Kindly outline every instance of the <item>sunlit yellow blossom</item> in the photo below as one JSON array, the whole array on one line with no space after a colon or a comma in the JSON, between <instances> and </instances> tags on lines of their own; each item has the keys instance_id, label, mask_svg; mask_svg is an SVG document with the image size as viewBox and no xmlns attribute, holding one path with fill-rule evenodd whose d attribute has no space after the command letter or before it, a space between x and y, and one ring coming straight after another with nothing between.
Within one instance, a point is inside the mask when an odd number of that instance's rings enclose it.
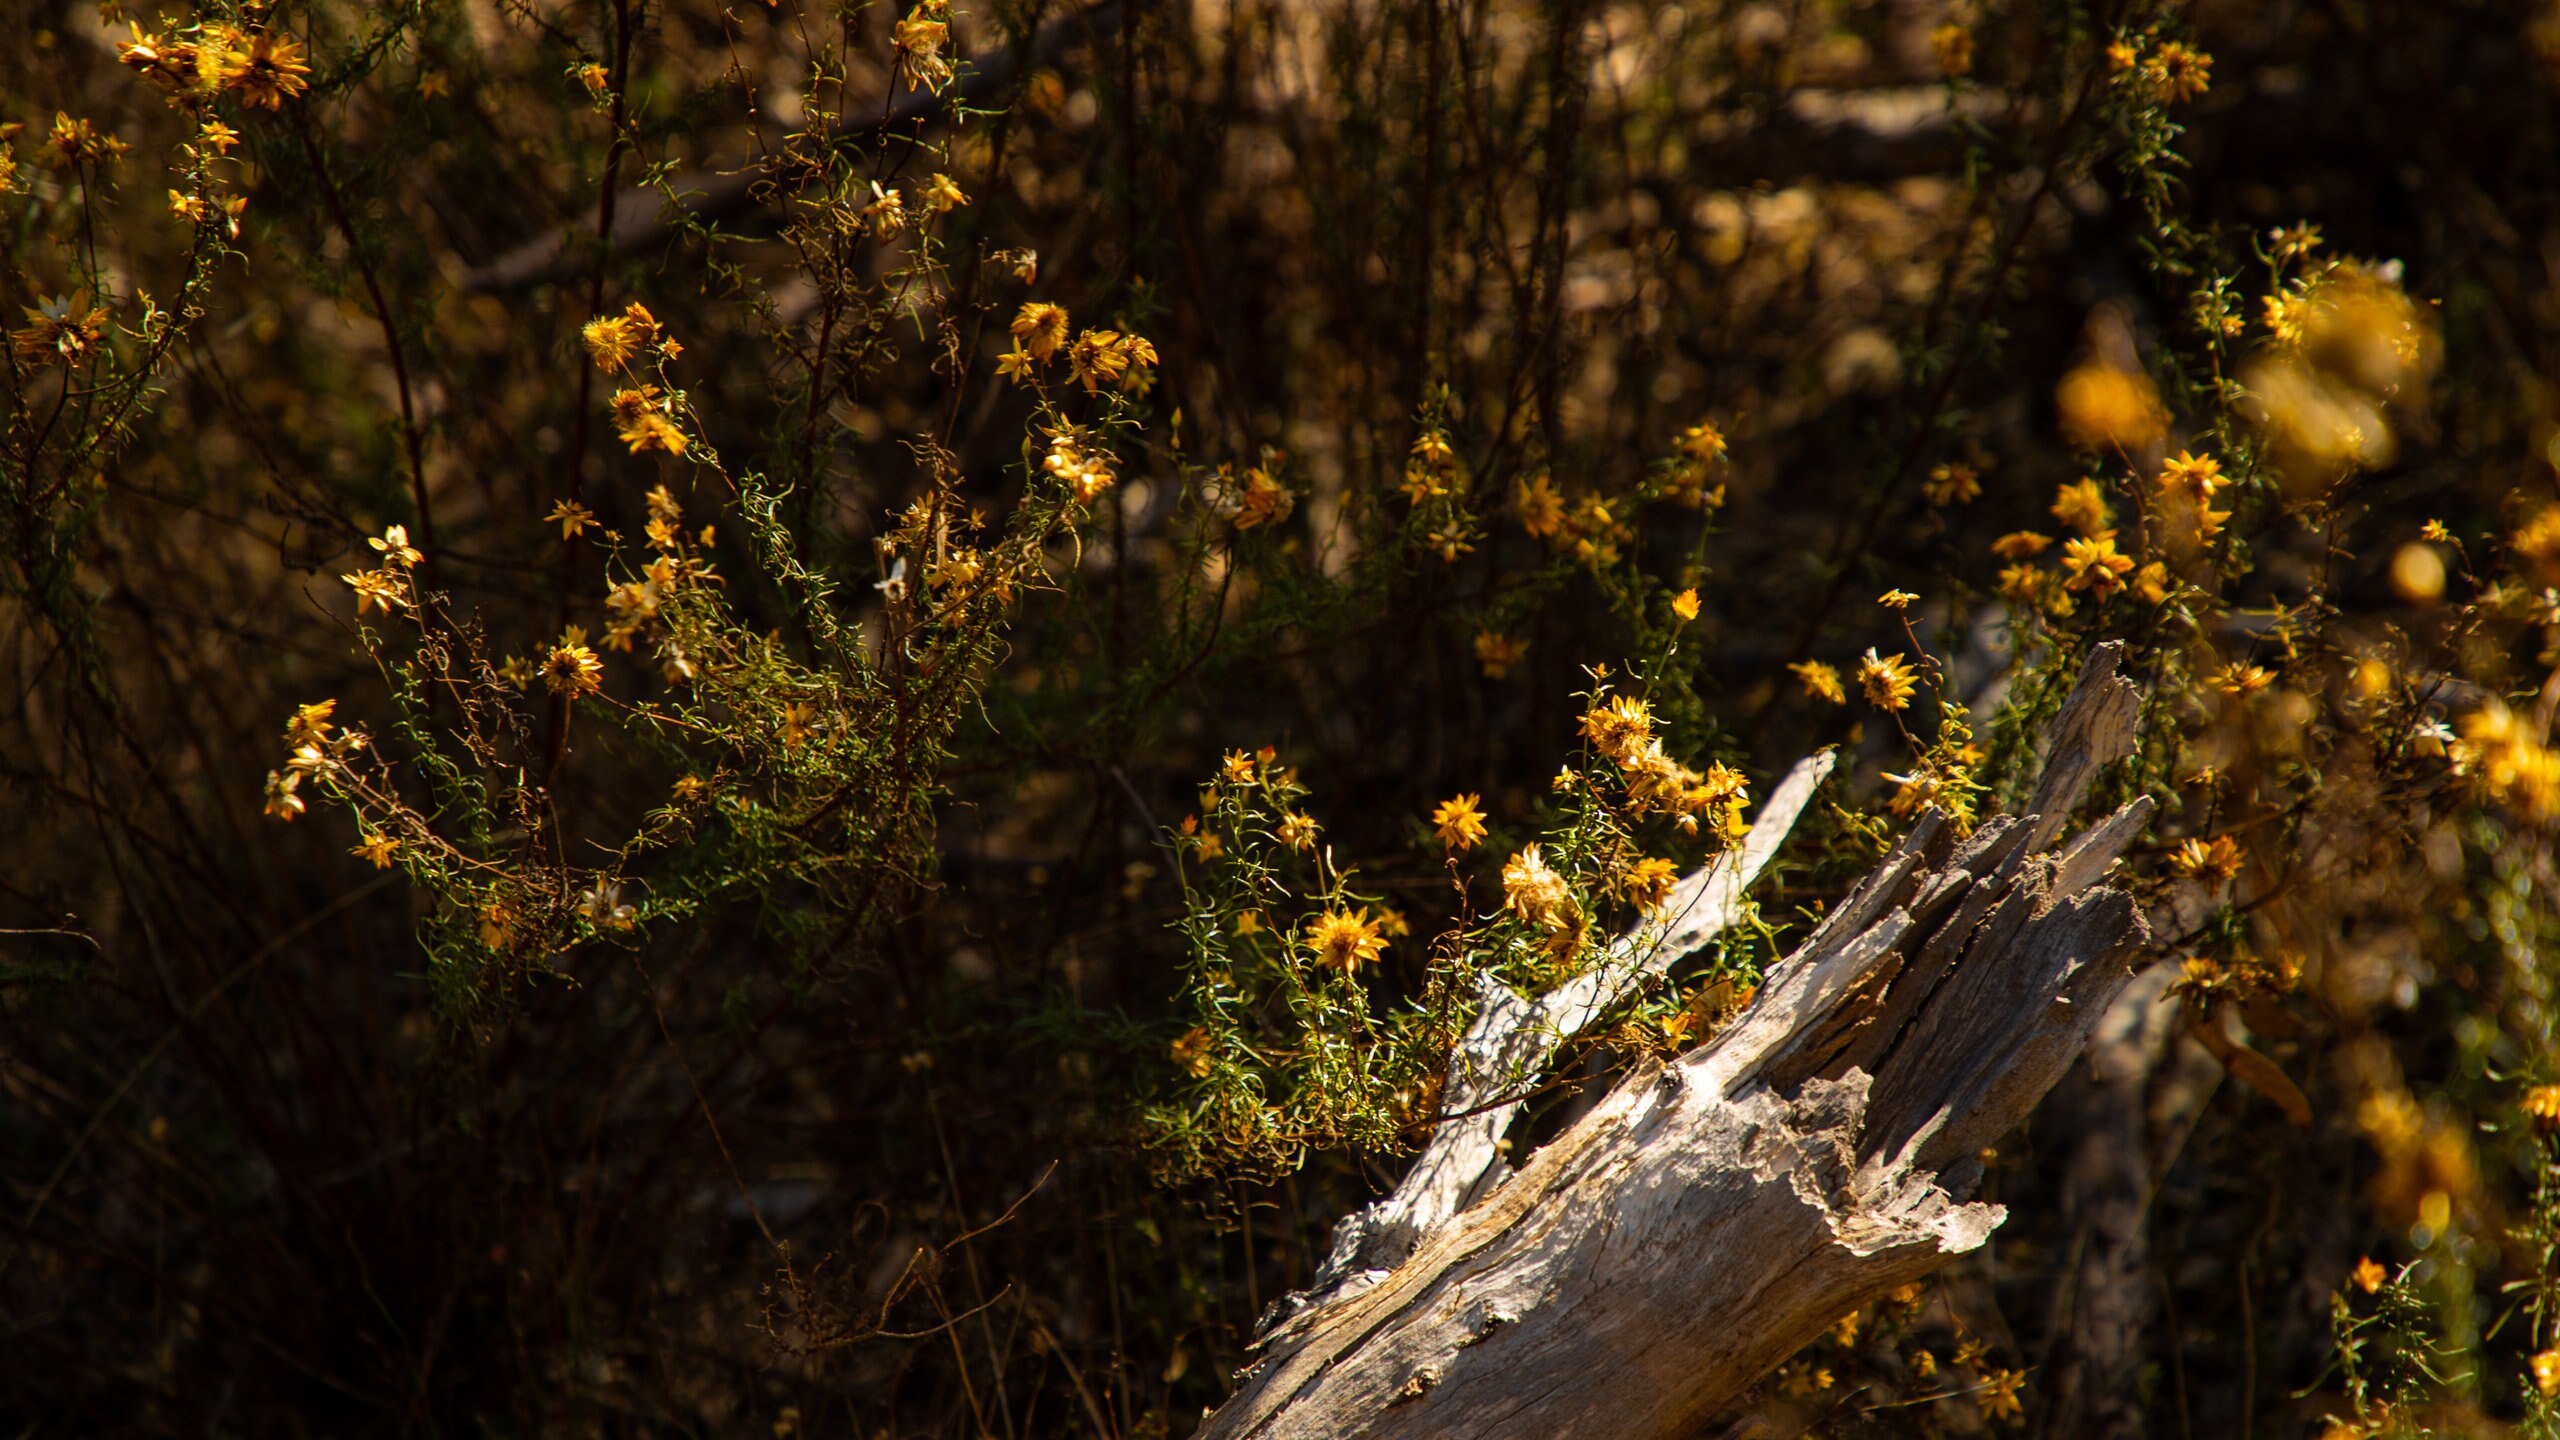
<instances>
[{"instance_id":1,"label":"sunlit yellow blossom","mask_svg":"<svg viewBox=\"0 0 2560 1440\"><path fill-rule=\"evenodd\" d=\"M2210 456L2198 457L2183 449L2178 456L2164 461L2157 483L2162 489L2180 491L2199 501L2208 500L2228 483L2223 477L2218 459Z\"/></svg>"},{"instance_id":2,"label":"sunlit yellow blossom","mask_svg":"<svg viewBox=\"0 0 2560 1440\"><path fill-rule=\"evenodd\" d=\"M970 203L969 198L949 175L936 171L924 186L923 197L926 207L934 213L941 214Z\"/></svg>"},{"instance_id":3,"label":"sunlit yellow blossom","mask_svg":"<svg viewBox=\"0 0 2560 1440\"><path fill-rule=\"evenodd\" d=\"M572 500L562 499L544 518L546 523L557 523L561 528L561 535L564 540L573 538L591 526L595 520L594 513Z\"/></svg>"},{"instance_id":4,"label":"sunlit yellow blossom","mask_svg":"<svg viewBox=\"0 0 2560 1440\"><path fill-rule=\"evenodd\" d=\"M1859 663L1858 676L1863 693L1872 706L1895 713L1906 709L1917 690L1916 677L1907 658L1899 653L1892 657L1884 657L1872 646Z\"/></svg>"},{"instance_id":5,"label":"sunlit yellow blossom","mask_svg":"<svg viewBox=\"0 0 2560 1440\"><path fill-rule=\"evenodd\" d=\"M1591 707L1580 720L1583 736L1601 753L1623 765L1635 756L1653 737L1650 705L1639 696L1617 695Z\"/></svg>"},{"instance_id":6,"label":"sunlit yellow blossom","mask_svg":"<svg viewBox=\"0 0 2560 1440\"><path fill-rule=\"evenodd\" d=\"M938 90L953 80L955 72L951 59L942 53L949 39L948 6L940 0L927 0L895 24L894 38L908 87Z\"/></svg>"},{"instance_id":7,"label":"sunlit yellow blossom","mask_svg":"<svg viewBox=\"0 0 2560 1440\"><path fill-rule=\"evenodd\" d=\"M224 65L222 87L233 92L248 106L279 110L284 101L307 91L309 67L297 41L282 32L266 31L247 38L246 45L233 45Z\"/></svg>"},{"instance_id":8,"label":"sunlit yellow blossom","mask_svg":"<svg viewBox=\"0 0 2560 1440\"><path fill-rule=\"evenodd\" d=\"M383 555L388 566L403 568L417 564L423 556L409 544L405 526L396 524L387 527L381 536L367 538L368 547Z\"/></svg>"},{"instance_id":9,"label":"sunlit yellow blossom","mask_svg":"<svg viewBox=\"0 0 2560 1440\"><path fill-rule=\"evenodd\" d=\"M1319 824L1302 813L1292 812L1284 815L1276 830L1276 836L1283 845L1296 850L1313 850L1320 829Z\"/></svg>"},{"instance_id":10,"label":"sunlit yellow blossom","mask_svg":"<svg viewBox=\"0 0 2560 1440\"><path fill-rule=\"evenodd\" d=\"M1352 974L1360 965L1378 960L1386 945L1377 921L1371 920L1365 908L1356 912L1328 911L1309 920L1304 941L1318 964Z\"/></svg>"},{"instance_id":11,"label":"sunlit yellow blossom","mask_svg":"<svg viewBox=\"0 0 2560 1440\"><path fill-rule=\"evenodd\" d=\"M601 689L602 663L591 648L574 640L565 640L552 649L543 666L542 674L546 686L552 693L574 699L597 693Z\"/></svg>"},{"instance_id":12,"label":"sunlit yellow blossom","mask_svg":"<svg viewBox=\"0 0 2560 1440\"><path fill-rule=\"evenodd\" d=\"M2351 1274L2352 1281L2368 1294L2376 1292L2388 1281L2388 1271L2368 1255L2360 1259Z\"/></svg>"},{"instance_id":13,"label":"sunlit yellow blossom","mask_svg":"<svg viewBox=\"0 0 2560 1440\"><path fill-rule=\"evenodd\" d=\"M600 317L587 323L581 331L582 342L599 370L610 372L626 368L642 349L656 339L657 325L646 309L634 303L621 315Z\"/></svg>"},{"instance_id":14,"label":"sunlit yellow blossom","mask_svg":"<svg viewBox=\"0 0 2560 1440\"><path fill-rule=\"evenodd\" d=\"M300 705L289 718L284 737L288 749L324 743L332 726L332 718L338 702L333 698Z\"/></svg>"},{"instance_id":15,"label":"sunlit yellow blossom","mask_svg":"<svg viewBox=\"0 0 2560 1440\"><path fill-rule=\"evenodd\" d=\"M1640 910L1651 910L1662 904L1669 896L1677 880L1677 868L1671 860L1647 856L1636 861L1616 877L1617 890Z\"/></svg>"},{"instance_id":16,"label":"sunlit yellow blossom","mask_svg":"<svg viewBox=\"0 0 2560 1440\"><path fill-rule=\"evenodd\" d=\"M2185 876L2226 881L2236 876L2245 862L2245 855L2240 846L2228 835L2214 837L2210 842L2200 838L2190 838L2174 849L2170 856L2172 867Z\"/></svg>"},{"instance_id":17,"label":"sunlit yellow blossom","mask_svg":"<svg viewBox=\"0 0 2560 1440\"><path fill-rule=\"evenodd\" d=\"M1487 832L1482 812L1477 808L1481 796L1472 793L1455 796L1436 807L1432 816L1435 833L1445 848L1453 852L1464 852L1484 838Z\"/></svg>"},{"instance_id":18,"label":"sunlit yellow blossom","mask_svg":"<svg viewBox=\"0 0 2560 1440\"><path fill-rule=\"evenodd\" d=\"M1801 681L1806 695L1837 704L1845 703L1846 696L1842 678L1835 667L1819 660L1808 660L1794 663L1788 667Z\"/></svg>"},{"instance_id":19,"label":"sunlit yellow blossom","mask_svg":"<svg viewBox=\"0 0 2560 1440\"><path fill-rule=\"evenodd\" d=\"M342 575L340 579L355 591L359 618L377 607L387 613L394 610L410 608L412 603L406 579L387 566L380 570L358 572Z\"/></svg>"},{"instance_id":20,"label":"sunlit yellow blossom","mask_svg":"<svg viewBox=\"0 0 2560 1440\"><path fill-rule=\"evenodd\" d=\"M1070 321L1065 308L1045 302L1026 302L1008 328L1021 348L1036 360L1045 361L1054 356L1066 340Z\"/></svg>"},{"instance_id":21,"label":"sunlit yellow blossom","mask_svg":"<svg viewBox=\"0 0 2560 1440\"><path fill-rule=\"evenodd\" d=\"M1675 616L1685 622L1695 620L1700 612L1699 598L1694 587L1683 590L1672 599L1671 608Z\"/></svg>"},{"instance_id":22,"label":"sunlit yellow blossom","mask_svg":"<svg viewBox=\"0 0 2560 1440\"><path fill-rule=\"evenodd\" d=\"M1877 603L1886 608L1898 610L1906 609L1911 604L1920 598L1917 594L1894 588L1877 597Z\"/></svg>"},{"instance_id":23,"label":"sunlit yellow blossom","mask_svg":"<svg viewBox=\"0 0 2560 1440\"><path fill-rule=\"evenodd\" d=\"M1553 933L1570 929L1576 917L1572 894L1564 879L1545 863L1539 846L1531 843L1506 862L1502 874L1506 909L1522 920Z\"/></svg>"},{"instance_id":24,"label":"sunlit yellow blossom","mask_svg":"<svg viewBox=\"0 0 2560 1440\"><path fill-rule=\"evenodd\" d=\"M2117 552L2113 531L2102 531L2086 539L2076 539L2066 542L2062 564L2067 574L2064 588L2074 591L2088 590L2102 604L2124 585L2124 577L2135 569L2136 561Z\"/></svg>"},{"instance_id":25,"label":"sunlit yellow blossom","mask_svg":"<svg viewBox=\"0 0 2560 1440\"><path fill-rule=\"evenodd\" d=\"M2051 537L2032 531L2019 531L2004 535L1994 541L1991 547L1994 554L2004 559L2017 560L2031 558L2040 554L2052 545Z\"/></svg>"},{"instance_id":26,"label":"sunlit yellow blossom","mask_svg":"<svg viewBox=\"0 0 2560 1440\"><path fill-rule=\"evenodd\" d=\"M2059 486L2050 513L2067 527L2088 536L2108 529L2112 523L2112 511L2097 480L2085 478L2080 481Z\"/></svg>"},{"instance_id":27,"label":"sunlit yellow blossom","mask_svg":"<svg viewBox=\"0 0 2560 1440\"><path fill-rule=\"evenodd\" d=\"M1090 395L1104 385L1118 380L1126 367L1126 360L1120 349L1120 333L1106 329L1088 329L1078 336L1068 350L1070 370Z\"/></svg>"},{"instance_id":28,"label":"sunlit yellow blossom","mask_svg":"<svg viewBox=\"0 0 2560 1440\"><path fill-rule=\"evenodd\" d=\"M398 838L385 835L378 831L365 835L361 843L348 853L366 860L377 869L389 869L393 856L402 843Z\"/></svg>"}]
</instances>

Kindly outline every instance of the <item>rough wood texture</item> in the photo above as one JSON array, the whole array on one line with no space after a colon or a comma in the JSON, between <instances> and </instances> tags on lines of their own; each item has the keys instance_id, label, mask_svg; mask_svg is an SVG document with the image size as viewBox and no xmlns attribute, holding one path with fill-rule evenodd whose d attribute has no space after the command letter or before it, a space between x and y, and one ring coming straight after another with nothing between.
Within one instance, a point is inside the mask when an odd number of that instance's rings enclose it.
<instances>
[{"instance_id":1,"label":"rough wood texture","mask_svg":"<svg viewBox=\"0 0 2560 1440\"><path fill-rule=\"evenodd\" d=\"M1410 1256L1421 1237L1459 1211L1468 1198L1504 1178L1499 1145L1519 1112L1521 1096L1536 1084L1559 1049L1648 980L1695 953L1744 917L1746 892L1776 854L1835 760L1827 751L1800 761L1772 792L1742 842L1683 879L1638 929L1618 939L1589 970L1549 994L1530 1000L1489 976L1480 991L1478 1015L1452 1055L1441 1107L1453 1117L1441 1123L1394 1193L1337 1223L1330 1254L1308 1289L1276 1303L1262 1321L1266 1333L1307 1310L1373 1283Z\"/></svg>"},{"instance_id":2,"label":"rough wood texture","mask_svg":"<svg viewBox=\"0 0 2560 1440\"><path fill-rule=\"evenodd\" d=\"M1469 1208L1413 1231L1418 1243L1402 1263L1279 1315L1235 1395L1200 1430L1201 1437L1681 1435L1847 1311L1981 1244L2006 1212L1966 1201L1980 1179L1980 1152L2016 1125L2081 1052L2095 1023L2131 976L2126 960L2149 936L2136 905L2101 878L2149 818L2149 801L2135 801L2059 850L2044 847L2096 771L2131 741L2131 694L2102 650L2055 723L2042 813L1994 819L1960 842L1933 812L1768 976L1752 1009L1712 1040L1674 1063L1631 1074L1591 1112ZM1492 1053L1492 1025L1468 1043Z\"/></svg>"}]
</instances>

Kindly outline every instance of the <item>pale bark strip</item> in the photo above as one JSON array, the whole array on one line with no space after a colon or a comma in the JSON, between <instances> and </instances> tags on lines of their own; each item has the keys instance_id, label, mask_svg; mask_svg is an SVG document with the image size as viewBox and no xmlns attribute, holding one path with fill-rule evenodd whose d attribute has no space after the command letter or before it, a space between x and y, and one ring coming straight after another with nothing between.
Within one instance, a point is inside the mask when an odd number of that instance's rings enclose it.
<instances>
[{"instance_id":1,"label":"pale bark strip","mask_svg":"<svg viewBox=\"0 0 2560 1440\"><path fill-rule=\"evenodd\" d=\"M1519 1096L1535 1085L1558 1050L1646 982L1707 945L1747 915L1746 892L1775 856L1835 761L1831 751L1801 759L1772 791L1742 841L1681 880L1662 905L1577 977L1543 996L1528 999L1491 975L1482 981L1476 1018L1453 1052L1440 1106L1447 1115L1394 1192L1337 1223L1330 1255L1308 1288L1275 1304L1261 1327L1267 1332L1340 1295L1372 1283L1410 1255L1421 1237L1453 1215L1500 1170L1500 1143L1519 1112Z\"/></svg>"},{"instance_id":2,"label":"pale bark strip","mask_svg":"<svg viewBox=\"0 0 2560 1440\"><path fill-rule=\"evenodd\" d=\"M2005 1214L1998 1206L1965 1203L1981 1178L1980 1152L2019 1123L2080 1053L2149 935L2137 906L2101 879L2150 818L2149 800L2136 800L2058 851L2039 854L2100 768L2131 748L2132 690L2111 676L2119 652L2102 646L2055 724L2042 813L1990 820L1961 844L1932 812L1767 979L1746 1016L1679 1062L1637 1073L1482 1200L1420 1233L1418 1249L1390 1272L1285 1318L1231 1400L1202 1426L1201 1437L1682 1436L1847 1311L1980 1245Z\"/></svg>"}]
</instances>

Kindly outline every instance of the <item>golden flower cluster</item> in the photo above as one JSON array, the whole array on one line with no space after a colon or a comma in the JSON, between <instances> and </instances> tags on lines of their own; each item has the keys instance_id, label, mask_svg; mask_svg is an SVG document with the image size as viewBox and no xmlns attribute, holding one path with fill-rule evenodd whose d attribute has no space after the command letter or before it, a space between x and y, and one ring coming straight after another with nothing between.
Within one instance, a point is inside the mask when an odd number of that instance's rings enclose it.
<instances>
[{"instance_id":1,"label":"golden flower cluster","mask_svg":"<svg viewBox=\"0 0 2560 1440\"><path fill-rule=\"evenodd\" d=\"M1671 462L1664 476L1664 497L1692 509L1722 506L1726 487L1707 488L1706 482L1712 470L1727 455L1728 443L1720 429L1710 421L1702 420L1684 429L1677 438Z\"/></svg>"},{"instance_id":2,"label":"golden flower cluster","mask_svg":"<svg viewBox=\"0 0 2560 1440\"><path fill-rule=\"evenodd\" d=\"M1571 889L1563 877L1545 862L1540 846L1532 842L1506 862L1501 875L1505 896L1504 908L1519 919L1546 933L1552 945L1569 946L1579 935L1582 919Z\"/></svg>"},{"instance_id":3,"label":"golden flower cluster","mask_svg":"<svg viewBox=\"0 0 2560 1440\"><path fill-rule=\"evenodd\" d=\"M1047 302L1026 302L1008 326L1015 345L997 361L999 373L1010 380L1036 379L1039 369L1064 351L1072 375L1089 395L1108 386L1135 397L1146 394L1160 357L1150 341L1136 334L1101 328L1085 330L1069 344L1070 315L1063 307Z\"/></svg>"},{"instance_id":4,"label":"golden flower cluster","mask_svg":"<svg viewBox=\"0 0 2560 1440\"><path fill-rule=\"evenodd\" d=\"M2202 95L2210 88L2211 55L2179 41L2156 42L2150 33L2121 36L2107 47L2106 56L2118 83L2164 104L2182 103Z\"/></svg>"},{"instance_id":5,"label":"golden flower cluster","mask_svg":"<svg viewBox=\"0 0 2560 1440\"><path fill-rule=\"evenodd\" d=\"M951 59L943 53L948 42L950 13L947 0L923 0L894 26L894 41L899 54L900 67L910 89L923 88L938 90L950 83L955 73Z\"/></svg>"},{"instance_id":6,"label":"golden flower cluster","mask_svg":"<svg viewBox=\"0 0 2560 1440\"><path fill-rule=\"evenodd\" d=\"M1355 975L1359 966L1378 960L1387 943L1381 932L1382 923L1364 907L1354 910L1328 910L1308 920L1303 941L1318 965Z\"/></svg>"},{"instance_id":7,"label":"golden flower cluster","mask_svg":"<svg viewBox=\"0 0 2560 1440\"><path fill-rule=\"evenodd\" d=\"M2531 824L2545 824L2560 816L2560 753L2548 747L2547 736L2499 702L2491 701L2464 718L2459 737L2446 746L2457 772L2467 776L2484 798L2507 807Z\"/></svg>"},{"instance_id":8,"label":"golden flower cluster","mask_svg":"<svg viewBox=\"0 0 2560 1440\"><path fill-rule=\"evenodd\" d=\"M50 298L23 312L30 324L11 333L12 354L21 365L41 366L59 363L72 368L87 362L103 337L110 316L106 308L92 303L90 292L84 289L68 297Z\"/></svg>"},{"instance_id":9,"label":"golden flower cluster","mask_svg":"<svg viewBox=\"0 0 2560 1440\"><path fill-rule=\"evenodd\" d=\"M356 593L359 617L378 607L386 613L412 608L414 601L412 569L423 556L409 544L405 526L392 525L379 537L367 539L368 546L383 555L383 564L376 570L349 573L339 577Z\"/></svg>"},{"instance_id":10,"label":"golden flower cluster","mask_svg":"<svg viewBox=\"0 0 2560 1440\"><path fill-rule=\"evenodd\" d=\"M1444 431L1436 426L1427 426L1412 444L1399 486L1406 500L1415 506L1452 495L1459 487L1460 470L1455 453Z\"/></svg>"},{"instance_id":11,"label":"golden flower cluster","mask_svg":"<svg viewBox=\"0 0 2560 1440\"><path fill-rule=\"evenodd\" d=\"M1116 481L1109 453L1097 445L1091 444L1081 427L1063 425L1050 431L1050 446L1042 462L1044 471L1068 485L1077 501L1089 503L1107 491Z\"/></svg>"},{"instance_id":12,"label":"golden flower cluster","mask_svg":"<svg viewBox=\"0 0 2560 1440\"><path fill-rule=\"evenodd\" d=\"M1595 703L1580 721L1584 737L1619 769L1631 810L1640 815L1650 812L1671 816L1683 831L1695 834L1702 819L1721 834L1740 830L1741 815L1748 802L1748 785L1742 774L1716 761L1702 774L1670 758L1655 732L1650 705L1638 696L1616 695Z\"/></svg>"},{"instance_id":13,"label":"golden flower cluster","mask_svg":"<svg viewBox=\"0 0 2560 1440\"><path fill-rule=\"evenodd\" d=\"M368 743L365 732L349 727L332 734L336 700L330 699L299 706L289 719L283 736L289 753L283 769L268 772L265 783L264 814L287 822L305 813L306 805L299 791L304 779L330 774L342 769L350 757Z\"/></svg>"},{"instance_id":14,"label":"golden flower cluster","mask_svg":"<svg viewBox=\"0 0 2560 1440\"><path fill-rule=\"evenodd\" d=\"M231 95L250 107L274 110L308 90L309 67L298 41L287 33L271 29L248 31L226 24L198 25L166 35L143 31L137 22L131 26L132 40L116 42L117 60L163 90L172 104L206 101L221 95Z\"/></svg>"},{"instance_id":15,"label":"golden flower cluster","mask_svg":"<svg viewBox=\"0 0 2560 1440\"><path fill-rule=\"evenodd\" d=\"M688 438L670 417L674 398L663 394L656 385L644 384L619 390L610 401L616 433L634 455L653 450L681 457L689 447Z\"/></svg>"},{"instance_id":16,"label":"golden flower cluster","mask_svg":"<svg viewBox=\"0 0 2560 1440\"><path fill-rule=\"evenodd\" d=\"M620 315L600 317L587 323L580 332L583 344L599 370L608 373L627 371L643 351L652 350L672 359L682 348L666 338L662 327L644 305L632 301Z\"/></svg>"}]
</instances>

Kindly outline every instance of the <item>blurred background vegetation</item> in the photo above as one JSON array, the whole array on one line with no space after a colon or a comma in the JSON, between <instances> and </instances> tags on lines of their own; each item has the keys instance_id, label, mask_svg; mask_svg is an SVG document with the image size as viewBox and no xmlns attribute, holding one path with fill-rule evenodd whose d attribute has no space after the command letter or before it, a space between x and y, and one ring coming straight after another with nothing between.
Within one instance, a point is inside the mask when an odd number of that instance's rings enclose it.
<instances>
[{"instance_id":1,"label":"blurred background vegetation","mask_svg":"<svg viewBox=\"0 0 2560 1440\"><path fill-rule=\"evenodd\" d=\"M1823 744L1846 763L1738 939L1578 1054L1516 1138L1553 1133L1589 1085L1709 1027L1921 804L1990 810L2033 777L2028 741L2093 643L2121 638L2150 696L2143 754L2108 785L2165 802L2138 868L2160 952L2091 1059L1990 1171L2008 1225L1927 1287L1845 1320L1732 1418L1740 1434L2546 1434L2560 1378L2553 1018L2560 427L2560 13L2544 0L1686 0L1028 0L969 6L607 0L146 4L19 0L0 15L0 292L10 328L0 538L0 1418L19 1434L1183 1435L1222 1394L1261 1308L1310 1276L1332 1221L1390 1181L1434 1094L1429 1060L1485 952L1531 984L1587 937L1529 945L1494 921L1507 858L1544 838L1601 931L1642 903L1636 849L1695 864L1721 827L1593 837L1550 777L1589 755L1584 696L1636 692L1689 775L1768 781ZM1325 981L1286 1021L1196 1004L1255 905L1279 982ZM1454 848L1430 817L1472 795L1492 835ZM1335 957L1287 938L1332 913L1359 929ZM1252 851L1263 889L1215 886L1217 847ZM1901 654L1922 687L1909 710L1874 671Z\"/></svg>"}]
</instances>

